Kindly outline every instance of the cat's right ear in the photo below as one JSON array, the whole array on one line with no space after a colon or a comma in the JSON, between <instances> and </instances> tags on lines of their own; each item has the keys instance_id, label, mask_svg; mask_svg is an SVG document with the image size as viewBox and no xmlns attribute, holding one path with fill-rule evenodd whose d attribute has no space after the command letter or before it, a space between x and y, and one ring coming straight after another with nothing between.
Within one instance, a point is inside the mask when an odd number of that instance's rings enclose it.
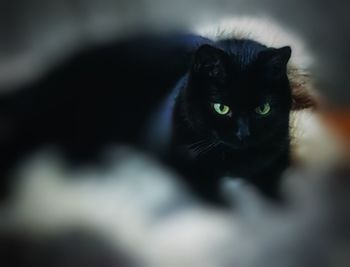
<instances>
[{"instance_id":1,"label":"cat's right ear","mask_svg":"<svg viewBox=\"0 0 350 267\"><path fill-rule=\"evenodd\" d=\"M287 46L278 49L274 48L269 48L263 51L258 55L258 59L261 65L268 73L271 77L279 77L286 74L287 66L289 60L291 56L291 47Z\"/></svg>"},{"instance_id":2,"label":"cat's right ear","mask_svg":"<svg viewBox=\"0 0 350 267\"><path fill-rule=\"evenodd\" d=\"M222 50L206 44L201 46L197 50L195 54L193 63L192 68L192 74L203 78L220 79L224 79L227 75L227 71L228 55Z\"/></svg>"}]
</instances>

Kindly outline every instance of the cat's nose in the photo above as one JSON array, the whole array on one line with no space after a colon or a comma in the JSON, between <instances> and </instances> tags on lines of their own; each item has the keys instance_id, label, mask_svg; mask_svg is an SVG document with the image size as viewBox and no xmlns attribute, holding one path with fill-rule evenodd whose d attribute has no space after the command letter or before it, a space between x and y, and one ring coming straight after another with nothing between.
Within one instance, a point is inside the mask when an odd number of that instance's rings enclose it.
<instances>
[{"instance_id":1,"label":"cat's nose","mask_svg":"<svg viewBox=\"0 0 350 267\"><path fill-rule=\"evenodd\" d=\"M243 118L239 118L237 121L237 126L236 135L238 140L241 141L250 135L249 124L247 119Z\"/></svg>"}]
</instances>

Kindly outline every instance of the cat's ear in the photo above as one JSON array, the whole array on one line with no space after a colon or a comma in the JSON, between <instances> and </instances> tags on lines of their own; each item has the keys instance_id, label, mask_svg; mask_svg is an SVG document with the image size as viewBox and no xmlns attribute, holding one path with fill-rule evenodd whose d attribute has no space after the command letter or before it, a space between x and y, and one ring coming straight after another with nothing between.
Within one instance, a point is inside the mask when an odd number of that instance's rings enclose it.
<instances>
[{"instance_id":1,"label":"cat's ear","mask_svg":"<svg viewBox=\"0 0 350 267\"><path fill-rule=\"evenodd\" d=\"M224 79L227 75L228 55L222 50L206 44L199 47L196 52L194 58L192 68L192 74L205 78Z\"/></svg>"},{"instance_id":2,"label":"cat's ear","mask_svg":"<svg viewBox=\"0 0 350 267\"><path fill-rule=\"evenodd\" d=\"M258 60L260 64L261 65L268 70L270 74L274 76L278 76L286 73L287 65L289 60L291 56L291 48L290 46L286 46L278 49L272 48L270 48L265 50L259 53L258 58Z\"/></svg>"}]
</instances>

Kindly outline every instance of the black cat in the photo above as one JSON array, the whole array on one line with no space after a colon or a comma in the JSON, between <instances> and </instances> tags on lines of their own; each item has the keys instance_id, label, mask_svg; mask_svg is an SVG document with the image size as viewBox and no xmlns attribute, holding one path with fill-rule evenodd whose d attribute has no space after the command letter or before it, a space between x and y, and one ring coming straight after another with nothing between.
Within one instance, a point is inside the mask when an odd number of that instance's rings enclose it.
<instances>
[{"instance_id":1,"label":"black cat","mask_svg":"<svg viewBox=\"0 0 350 267\"><path fill-rule=\"evenodd\" d=\"M154 153L182 174L185 180L194 192L206 199L215 201L219 199L219 181L224 176L237 176L248 179L269 195L274 195L277 191L279 176L289 163L289 113L291 106L291 92L285 68L292 52L289 47L277 49L267 47L251 40L223 40L215 42L199 36L187 35L162 36L143 36L83 50L51 71L38 81L0 99L0 117L2 132L0 136L2 189L6 190L11 171L17 162L38 149L54 145L63 151L72 164L81 164L98 161L102 151L112 144L131 144Z\"/></svg>"},{"instance_id":2,"label":"black cat","mask_svg":"<svg viewBox=\"0 0 350 267\"><path fill-rule=\"evenodd\" d=\"M249 180L270 196L277 196L278 184L281 173L289 164L289 114L291 107L291 92L286 72L286 67L292 51L288 46L280 49L267 48L255 42L248 40L226 40L217 42L215 46L205 45L200 47L195 55L193 64L188 76L184 81L175 105L174 116L173 144L178 151L181 146L181 157L186 159L186 168L193 170L190 176L195 178L194 187L201 186L204 193L213 196L218 188L217 183L219 177L228 176L242 177Z\"/></svg>"}]
</instances>

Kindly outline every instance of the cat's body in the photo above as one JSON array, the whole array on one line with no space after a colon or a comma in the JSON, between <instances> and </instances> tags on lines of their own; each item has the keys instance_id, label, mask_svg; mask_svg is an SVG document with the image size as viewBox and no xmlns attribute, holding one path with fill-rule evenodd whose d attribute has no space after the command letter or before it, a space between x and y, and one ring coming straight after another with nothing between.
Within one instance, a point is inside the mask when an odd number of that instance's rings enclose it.
<instances>
[{"instance_id":1,"label":"cat's body","mask_svg":"<svg viewBox=\"0 0 350 267\"><path fill-rule=\"evenodd\" d=\"M180 172L193 190L208 199L217 200L219 181L223 176L237 176L250 179L264 191L273 194L281 171L287 167L289 160L288 118L291 99L285 67L291 52L282 51L280 56L276 51L249 40L230 40L215 42L198 36L180 35L170 37L142 37L83 51L68 60L36 82L16 92L2 97L1 101L0 116L2 131L0 138L1 158L2 190L7 189L6 182L15 164L39 149L50 146L60 149L73 164L95 163L109 145L130 144L153 152ZM267 101L271 102L271 114L272 122L268 123L267 119L253 114L256 107L263 105ZM216 101L233 107L230 117L214 114L212 104ZM263 57L259 60L259 52L267 50ZM149 145L158 141L158 146Z\"/></svg>"}]
</instances>

